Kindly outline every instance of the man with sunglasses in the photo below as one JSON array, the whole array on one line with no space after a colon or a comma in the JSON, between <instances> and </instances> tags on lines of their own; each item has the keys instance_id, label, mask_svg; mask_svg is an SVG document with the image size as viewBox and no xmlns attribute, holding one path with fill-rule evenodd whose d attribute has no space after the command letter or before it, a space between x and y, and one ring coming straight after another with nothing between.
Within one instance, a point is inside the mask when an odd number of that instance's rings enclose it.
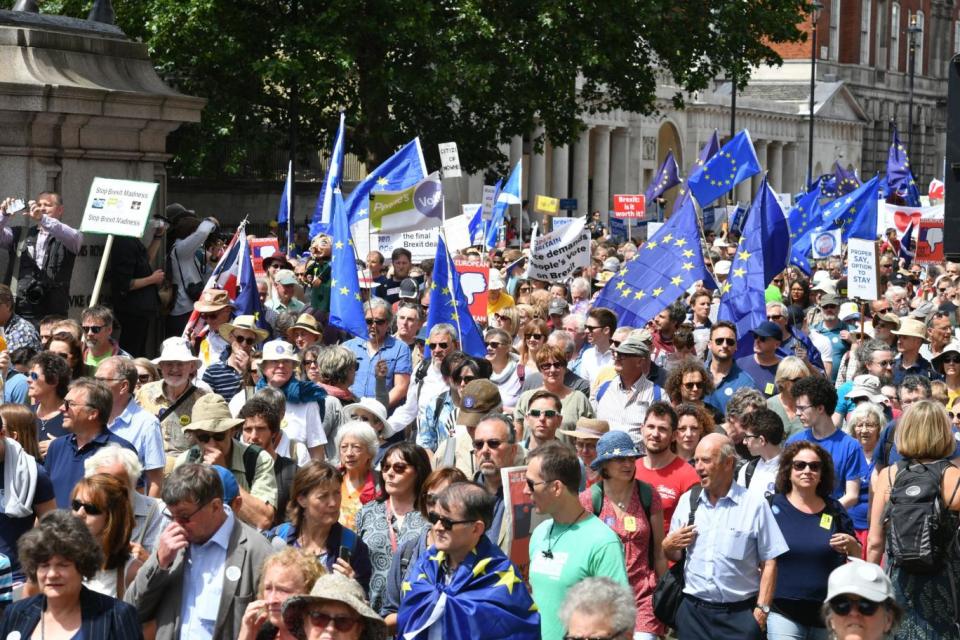
<instances>
[{"instance_id":1,"label":"man with sunglasses","mask_svg":"<svg viewBox=\"0 0 960 640\"><path fill-rule=\"evenodd\" d=\"M235 309L227 291L218 289L205 289L193 307L206 326L204 337L195 344L202 368L207 367L219 361L222 353L228 346L228 341L221 336L219 331L221 327L229 321Z\"/></svg>"},{"instance_id":2,"label":"man with sunglasses","mask_svg":"<svg viewBox=\"0 0 960 640\"><path fill-rule=\"evenodd\" d=\"M363 305L365 318L368 329L368 340L357 337L342 344L356 355L359 367L350 390L356 397L376 397L376 381L375 368L380 361L387 362L388 369L386 380L388 395L388 412L392 411L405 402L412 372L412 361L409 347L389 334L392 319L391 304L382 298L374 297Z\"/></svg>"},{"instance_id":3,"label":"man with sunglasses","mask_svg":"<svg viewBox=\"0 0 960 640\"><path fill-rule=\"evenodd\" d=\"M778 324L768 321L764 321L750 332L753 337L753 353L736 360L737 365L753 379L758 390L768 398L772 397L778 392L775 380L777 366L782 359L776 354L783 339L783 332Z\"/></svg>"},{"instance_id":4,"label":"man with sunglasses","mask_svg":"<svg viewBox=\"0 0 960 640\"><path fill-rule=\"evenodd\" d=\"M224 489L218 472L208 465L185 464L173 470L165 482L161 497L167 506L166 515L172 520L159 537L156 551L152 553L125 594L125 601L137 607L141 622L156 620L156 640L238 638L245 609L255 598L264 561L274 551L264 536L240 520L224 503Z\"/></svg>"},{"instance_id":5,"label":"man with sunglasses","mask_svg":"<svg viewBox=\"0 0 960 640\"><path fill-rule=\"evenodd\" d=\"M442 490L428 515L435 545L419 556L402 586L403 597L399 606L397 637L422 640L434 638L471 638L475 640L498 640L505 638L520 640L540 640L540 618L518 569L500 549L488 539L488 531L494 516L494 500L486 491L473 483L457 482Z\"/></svg>"},{"instance_id":6,"label":"man with sunglasses","mask_svg":"<svg viewBox=\"0 0 960 640\"><path fill-rule=\"evenodd\" d=\"M504 497L501 473L502 468L523 464L525 453L521 445L516 442L516 431L512 421L507 415L494 413L483 418L477 426L473 436L473 445L478 471L472 480L482 487L495 499L491 522L486 526L486 536L506 553L507 530L502 526L504 511ZM518 450L522 456L517 459Z\"/></svg>"},{"instance_id":7,"label":"man with sunglasses","mask_svg":"<svg viewBox=\"0 0 960 640\"><path fill-rule=\"evenodd\" d=\"M447 323L439 323L431 327L427 343L430 350L430 360L419 363L413 382L409 386L404 403L393 412L388 421L393 433L409 430L413 432L425 417L427 407L435 402L442 393L450 389L441 372L441 364L448 353L459 350L460 346L456 327Z\"/></svg>"},{"instance_id":8,"label":"man with sunglasses","mask_svg":"<svg viewBox=\"0 0 960 640\"><path fill-rule=\"evenodd\" d=\"M869 374L877 377L881 386L892 383L893 377L894 352L886 342L876 339L871 339L860 345L854 354L858 362L857 374ZM833 415L833 421L838 427L842 425L848 413L853 410L855 403L846 396L854 387L853 375L852 377L837 388L838 401L836 409Z\"/></svg>"},{"instance_id":9,"label":"man with sunglasses","mask_svg":"<svg viewBox=\"0 0 960 640\"><path fill-rule=\"evenodd\" d=\"M639 332L633 332L613 350L616 377L600 386L597 390L594 406L597 419L607 421L610 425L611 430L625 431L629 434L638 448L643 452L643 437L641 431L648 407L665 395L661 387L652 382L646 377L645 372L649 371L651 350L650 345Z\"/></svg>"},{"instance_id":10,"label":"man with sunglasses","mask_svg":"<svg viewBox=\"0 0 960 640\"><path fill-rule=\"evenodd\" d=\"M220 336L228 342L228 347L220 354L220 360L207 367L202 374L202 379L213 391L229 401L244 388L244 383L250 373L252 356L257 346L267 339L270 333L258 327L254 315L240 315L231 322L224 323L219 329Z\"/></svg>"},{"instance_id":11,"label":"man with sunglasses","mask_svg":"<svg viewBox=\"0 0 960 640\"><path fill-rule=\"evenodd\" d=\"M225 401L218 394L208 394L198 400L194 406L191 423L183 427L184 431L194 439L196 443L176 459L175 467L190 463L199 463L224 467L232 472L239 486L242 501L240 511L236 514L239 519L262 531L273 526L277 502L277 489L273 457L258 445L247 444L232 437L236 428L244 424L244 419L234 419Z\"/></svg>"},{"instance_id":12,"label":"man with sunglasses","mask_svg":"<svg viewBox=\"0 0 960 640\"><path fill-rule=\"evenodd\" d=\"M71 383L61 408L64 416L63 425L70 435L56 438L50 444L43 464L51 479L58 508L67 508L70 503L72 489L84 475L84 461L109 443L116 443L131 450L137 451L131 443L111 432L107 427L113 401L111 392L103 383L89 378L81 378Z\"/></svg>"},{"instance_id":13,"label":"man with sunglasses","mask_svg":"<svg viewBox=\"0 0 960 640\"><path fill-rule=\"evenodd\" d=\"M81 324L83 332L84 351L83 358L86 365L95 368L103 361L108 358L117 355L130 358L132 356L121 349L118 344L112 337L114 322L114 316L112 310L102 305L98 305L85 309L81 315Z\"/></svg>"},{"instance_id":14,"label":"man with sunglasses","mask_svg":"<svg viewBox=\"0 0 960 640\"><path fill-rule=\"evenodd\" d=\"M704 398L704 402L725 414L728 401L738 389L746 387L756 388L756 383L751 376L742 370L733 359L737 349L737 331L735 325L727 321L718 321L711 327L708 345L710 356L708 363L709 372L713 378L715 389L712 393Z\"/></svg>"}]
</instances>

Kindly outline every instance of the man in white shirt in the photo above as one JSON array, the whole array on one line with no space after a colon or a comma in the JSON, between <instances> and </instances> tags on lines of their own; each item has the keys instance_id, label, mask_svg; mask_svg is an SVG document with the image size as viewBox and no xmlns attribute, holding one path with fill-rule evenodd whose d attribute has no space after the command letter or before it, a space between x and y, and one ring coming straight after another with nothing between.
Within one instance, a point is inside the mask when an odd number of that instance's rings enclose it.
<instances>
[{"instance_id":1,"label":"man in white shirt","mask_svg":"<svg viewBox=\"0 0 960 640\"><path fill-rule=\"evenodd\" d=\"M650 345L637 332L632 334L613 350L614 366L618 375L613 379L600 385L597 390L594 406L597 420L607 420L612 430L626 431L640 450L644 450L641 429L645 421L647 409L651 404L665 396L662 389L647 378L643 372L649 369Z\"/></svg>"},{"instance_id":2,"label":"man in white shirt","mask_svg":"<svg viewBox=\"0 0 960 640\"><path fill-rule=\"evenodd\" d=\"M587 340L592 346L583 352L579 375L591 383L599 370L603 367L613 363L613 354L610 348L612 336L617 327L617 317L611 310L600 307L589 310L585 326Z\"/></svg>"},{"instance_id":3,"label":"man in white shirt","mask_svg":"<svg viewBox=\"0 0 960 640\"><path fill-rule=\"evenodd\" d=\"M736 481L750 492L765 497L774 493L783 441L785 434L782 420L775 412L765 407L753 410L742 417L742 425L745 431L743 442L755 458L741 467Z\"/></svg>"},{"instance_id":4,"label":"man in white shirt","mask_svg":"<svg viewBox=\"0 0 960 640\"><path fill-rule=\"evenodd\" d=\"M402 431L411 425L416 427L424 417L427 406L435 401L438 396L450 388L441 372L441 364L446 355L460 348L456 328L446 323L440 323L432 326L428 339L428 345L430 349L430 360L419 365L409 386L404 404L397 408L389 418L388 424L392 434Z\"/></svg>"}]
</instances>

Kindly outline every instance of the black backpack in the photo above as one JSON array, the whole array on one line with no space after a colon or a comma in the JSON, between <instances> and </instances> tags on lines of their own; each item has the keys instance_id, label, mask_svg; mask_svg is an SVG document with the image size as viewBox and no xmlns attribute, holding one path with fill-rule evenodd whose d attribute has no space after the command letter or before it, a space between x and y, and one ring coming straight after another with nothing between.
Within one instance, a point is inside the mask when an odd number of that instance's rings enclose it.
<instances>
[{"instance_id":1,"label":"black backpack","mask_svg":"<svg viewBox=\"0 0 960 640\"><path fill-rule=\"evenodd\" d=\"M892 564L909 573L920 574L933 574L943 571L949 546L954 542L957 532L957 521L942 498L942 485L945 472L952 464L946 460L924 463L904 460L897 463L897 473L894 479L885 515L886 548ZM960 487L959 483L953 492L952 501Z\"/></svg>"}]
</instances>

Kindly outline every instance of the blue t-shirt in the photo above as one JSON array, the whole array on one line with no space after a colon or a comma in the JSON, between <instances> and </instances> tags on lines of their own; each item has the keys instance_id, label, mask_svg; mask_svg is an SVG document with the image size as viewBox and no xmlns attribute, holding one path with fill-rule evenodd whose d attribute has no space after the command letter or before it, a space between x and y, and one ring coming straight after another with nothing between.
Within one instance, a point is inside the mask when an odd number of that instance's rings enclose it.
<instances>
[{"instance_id":1,"label":"blue t-shirt","mask_svg":"<svg viewBox=\"0 0 960 640\"><path fill-rule=\"evenodd\" d=\"M68 508L70 501L70 496L74 487L84 476L84 461L90 457L100 449L110 443L115 443L136 453L135 447L129 442L104 428L99 435L78 450L76 444L76 436L72 434L53 440L49 447L44 461L44 465L52 483L56 502L58 508Z\"/></svg>"},{"instance_id":2,"label":"blue t-shirt","mask_svg":"<svg viewBox=\"0 0 960 640\"><path fill-rule=\"evenodd\" d=\"M872 465L881 469L894 464L904 459L898 452L895 441L895 434L896 420L891 420L882 431L879 437L877 445L874 451ZM952 432L957 444L951 459L960 457L960 433L955 426L952 430ZM888 446L889 441L889 455L885 455L885 450Z\"/></svg>"},{"instance_id":3,"label":"blue t-shirt","mask_svg":"<svg viewBox=\"0 0 960 640\"><path fill-rule=\"evenodd\" d=\"M0 553L8 557L10 561L12 570L16 575L20 570L20 565L17 555L17 543L20 537L34 526L36 516L32 514L24 517L14 518L7 515L0 508ZM36 484L33 501L31 508L54 499L54 489L50 478L43 466L38 464ZM4 465L2 457L0 457L0 483L2 483Z\"/></svg>"},{"instance_id":4,"label":"blue t-shirt","mask_svg":"<svg viewBox=\"0 0 960 640\"><path fill-rule=\"evenodd\" d=\"M28 385L26 376L12 369L4 383L3 396L5 402L10 403L27 404Z\"/></svg>"},{"instance_id":5,"label":"blue t-shirt","mask_svg":"<svg viewBox=\"0 0 960 640\"><path fill-rule=\"evenodd\" d=\"M876 457L866 464L865 470L860 479L860 491L857 504L849 509L848 513L853 522L854 529L860 531L869 529L869 496L870 480L875 463Z\"/></svg>"},{"instance_id":6,"label":"blue t-shirt","mask_svg":"<svg viewBox=\"0 0 960 640\"><path fill-rule=\"evenodd\" d=\"M796 509L783 494L775 494L772 499L772 511L790 550L777 557L777 581L774 598L822 603L826 597L828 577L833 570L846 562L846 556L833 550L829 543L831 536L838 532L854 535L853 523L838 501L834 501L818 514L807 514Z\"/></svg>"},{"instance_id":7,"label":"blue t-shirt","mask_svg":"<svg viewBox=\"0 0 960 640\"><path fill-rule=\"evenodd\" d=\"M846 324L840 323L835 329L828 329L821 323L811 328L828 338L831 345L832 379L835 383L840 367L840 363L844 355L849 350L850 345L840 337L841 332L850 330Z\"/></svg>"},{"instance_id":8,"label":"blue t-shirt","mask_svg":"<svg viewBox=\"0 0 960 640\"><path fill-rule=\"evenodd\" d=\"M745 387L757 388L757 384L751 376L745 372L734 362L731 369L721 382L712 393L704 398L704 402L714 407L725 414L728 401L736 390Z\"/></svg>"},{"instance_id":9,"label":"blue t-shirt","mask_svg":"<svg viewBox=\"0 0 960 640\"><path fill-rule=\"evenodd\" d=\"M767 398L771 397L777 393L777 389L775 381L776 371L779 363L772 365L762 365L756 362L753 354L737 359L736 364L753 379L755 388L761 392Z\"/></svg>"},{"instance_id":10,"label":"blue t-shirt","mask_svg":"<svg viewBox=\"0 0 960 640\"><path fill-rule=\"evenodd\" d=\"M808 428L791 436L786 443L788 445L794 442L805 440L820 445L830 454L833 460L836 478L836 485L831 496L838 499L844 495L846 482L852 480L859 482L866 470L867 465L863 454L861 445L852 437L841 430L837 429L829 436L821 440L816 438L813 434L812 429Z\"/></svg>"},{"instance_id":11,"label":"blue t-shirt","mask_svg":"<svg viewBox=\"0 0 960 640\"><path fill-rule=\"evenodd\" d=\"M381 360L385 360L388 364L388 370L386 380L386 387L388 391L393 388L395 374L412 374L412 359L409 347L401 341L392 336L388 335L379 351L371 357L367 349L368 342L355 337L342 345L351 350L356 356L359 368L356 372L354 382L349 389L358 398L376 398L376 387L375 364Z\"/></svg>"}]
</instances>

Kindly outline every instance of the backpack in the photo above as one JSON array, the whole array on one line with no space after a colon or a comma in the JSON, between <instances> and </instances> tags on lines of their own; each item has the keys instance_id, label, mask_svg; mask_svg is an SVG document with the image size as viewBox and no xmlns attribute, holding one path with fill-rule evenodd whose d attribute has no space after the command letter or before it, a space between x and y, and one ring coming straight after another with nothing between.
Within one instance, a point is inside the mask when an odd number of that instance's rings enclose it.
<instances>
[{"instance_id":1,"label":"backpack","mask_svg":"<svg viewBox=\"0 0 960 640\"><path fill-rule=\"evenodd\" d=\"M648 547L649 568L654 568L653 545L653 527L651 521L651 511L653 489L651 485L641 480L635 480L639 495L647 521L650 526L650 537ZM598 517L602 510L602 506L604 497L603 483L602 481L595 484L591 487L591 501L593 514Z\"/></svg>"},{"instance_id":2,"label":"backpack","mask_svg":"<svg viewBox=\"0 0 960 640\"><path fill-rule=\"evenodd\" d=\"M246 448L243 453L244 472L248 487L252 488L256 472L257 459L260 453L263 449L257 445L251 444L245 444ZM194 445L189 450L187 462L194 463L201 463L203 459L203 455L202 451L198 445ZM234 446L238 446L235 441Z\"/></svg>"},{"instance_id":3,"label":"backpack","mask_svg":"<svg viewBox=\"0 0 960 640\"><path fill-rule=\"evenodd\" d=\"M952 465L948 460L940 460L927 464L905 460L897 463L897 474L893 481L884 519L886 538L886 547L892 564L909 573L920 574L934 574L943 570L949 547L955 539L957 531L956 518L946 510L948 505L942 498L942 483L946 469ZM951 503L960 487L959 483L954 489Z\"/></svg>"}]
</instances>

